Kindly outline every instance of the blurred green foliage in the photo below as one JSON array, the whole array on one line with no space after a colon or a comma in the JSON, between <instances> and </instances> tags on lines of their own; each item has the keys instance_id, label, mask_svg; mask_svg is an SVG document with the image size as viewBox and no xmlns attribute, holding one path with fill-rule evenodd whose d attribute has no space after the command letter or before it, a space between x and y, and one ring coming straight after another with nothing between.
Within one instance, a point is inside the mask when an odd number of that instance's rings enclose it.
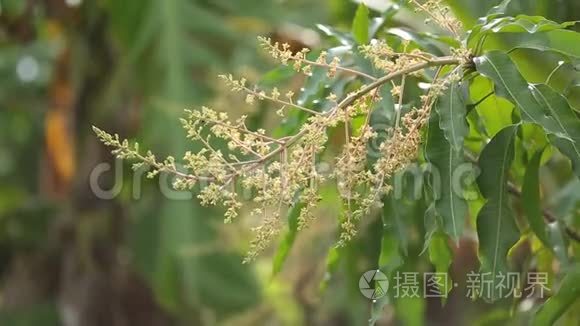
<instances>
[{"instance_id":1,"label":"blurred green foliage","mask_svg":"<svg viewBox=\"0 0 580 326\"><path fill-rule=\"evenodd\" d=\"M378 267L390 277L399 272L454 271L458 276L477 269L476 245L466 240L471 255L453 257L441 231L437 229L430 197L412 201L414 188L406 182L402 186L403 199L386 198L381 216L372 217L362 228L360 237L346 248L333 248L334 228L320 227L306 235L296 233L298 204L290 213L276 252L251 265L240 264L248 239L243 222L223 227L220 209L201 208L194 200L168 200L157 180L141 182L139 201L133 198L135 180L129 166L114 161L93 137L89 126L96 125L139 141L159 155L180 154L198 145L188 143L177 122L184 109L224 97L214 81L215 73L251 71L262 86L294 82L288 67L272 69L267 59L257 54L255 36L260 34L318 49L325 48L368 73L380 74L357 53L356 45L381 37L400 50L401 38L410 41L410 46L441 55L457 42L427 24L402 2L390 1L366 7L347 0L310 1L146 0L59 1L3 0L0 4L0 266L2 278L0 317L1 325L179 325L248 324L363 325L370 319L380 323L386 311L394 316L390 322L398 325L461 324L522 324L530 320L530 311L520 313L515 306L466 301L463 293L451 296L444 307L437 300L382 298L373 304L362 297L357 286L361 273ZM486 51L518 45L516 66L527 80L543 81L563 58L574 67L580 50L576 37L562 30L552 30L539 45L522 35L489 34ZM580 227L578 216L580 184L562 158L548 162L550 172L543 176L542 192L550 195L546 204L567 226ZM478 154L482 149L481 136L491 138L513 120L514 105L494 94L467 114L468 119L485 121L478 131L471 123L465 147ZM332 93L341 96L361 85L352 78L327 79L325 69L315 69L298 96L301 103L316 110L329 110L318 100ZM516 0L505 2L507 15L525 14L543 16L557 22L578 20L579 4L572 0ZM88 186L92 169L103 161L122 168L123 190L112 200L98 199ZM570 303L578 307L577 270L573 270L562 282L563 289L541 309L541 321L554 321ZM537 143L547 143L543 134L534 136L533 128L518 131L533 136L516 139L515 175L534 185L539 182L525 169ZM469 29L496 4L495 2L448 0L449 6ZM278 135L290 134L299 128L307 116L297 111L278 126L269 125L266 113L259 108L251 117L256 126L269 126ZM381 89L383 99L371 118L374 125L392 126L394 107L388 84ZM576 111L579 103L577 74L554 76L554 88L565 94ZM324 189L321 212L334 220L340 211L338 195L331 189ZM492 90L492 82L479 76L471 84L469 103L474 103ZM485 199L480 196L467 207L472 224ZM417 98L422 89L411 85L405 91L409 98ZM108 174L98 181L105 188L118 181ZM550 261L554 251L534 256L539 263ZM312 44L304 44L303 33L319 35ZM577 316L570 312L560 323L572 325ZM238 115L245 109L235 104L227 110ZM557 49L545 55L546 48Z\"/></svg>"}]
</instances>

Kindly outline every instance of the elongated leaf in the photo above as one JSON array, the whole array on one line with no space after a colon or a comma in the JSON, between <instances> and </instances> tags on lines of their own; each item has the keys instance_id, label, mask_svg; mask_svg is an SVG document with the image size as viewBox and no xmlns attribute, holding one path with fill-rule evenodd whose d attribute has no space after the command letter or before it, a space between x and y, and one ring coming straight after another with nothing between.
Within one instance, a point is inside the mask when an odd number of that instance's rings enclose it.
<instances>
[{"instance_id":1,"label":"elongated leaf","mask_svg":"<svg viewBox=\"0 0 580 326\"><path fill-rule=\"evenodd\" d=\"M439 126L444 132L445 137L449 143L456 151L462 149L464 138L468 135L469 131L465 116L467 112L465 102L462 91L462 86L459 82L454 82L449 85L448 90L438 100L435 107L440 117Z\"/></svg>"},{"instance_id":2,"label":"elongated leaf","mask_svg":"<svg viewBox=\"0 0 580 326\"><path fill-rule=\"evenodd\" d=\"M557 29L533 34L523 33L492 33L488 34L487 38L482 48L484 50L497 50L510 51L519 48L526 48L544 51L554 51L571 57L580 58L580 49L577 45L580 40L580 33L568 30Z\"/></svg>"},{"instance_id":3,"label":"elongated leaf","mask_svg":"<svg viewBox=\"0 0 580 326\"><path fill-rule=\"evenodd\" d=\"M564 227L562 223L558 221L554 222L546 224L546 232L551 245L550 248L554 255L559 261L559 262L563 268L568 268L570 261L568 255L568 242L565 233Z\"/></svg>"},{"instance_id":4,"label":"elongated leaf","mask_svg":"<svg viewBox=\"0 0 580 326\"><path fill-rule=\"evenodd\" d=\"M272 273L272 277L278 274L290 252L290 250L295 240L298 229L298 219L300 212L304 206L304 203L298 202L295 206L291 208L288 214L288 229L283 236L273 261Z\"/></svg>"},{"instance_id":5,"label":"elongated leaf","mask_svg":"<svg viewBox=\"0 0 580 326\"><path fill-rule=\"evenodd\" d=\"M546 224L543 217L543 213L541 209L540 190L539 177L538 172L543 151L542 150L535 153L527 166L522 191L523 209L531 229L546 248L550 250L563 266L567 266L569 262L567 251L567 245L561 224L557 221L552 223Z\"/></svg>"},{"instance_id":6,"label":"elongated leaf","mask_svg":"<svg viewBox=\"0 0 580 326\"><path fill-rule=\"evenodd\" d=\"M580 135L580 123L567 103L565 99L546 86L542 85L531 85L525 81L508 55L497 51L492 51L483 56L475 58L477 70L484 75L493 80L497 94L513 102L521 112L523 120L542 126L549 135L551 140L557 139L553 143L572 160L578 175L580 175L577 167L580 161L578 142Z\"/></svg>"},{"instance_id":7,"label":"elongated leaf","mask_svg":"<svg viewBox=\"0 0 580 326\"><path fill-rule=\"evenodd\" d=\"M562 282L559 289L556 294L546 301L535 314L532 325L537 326L551 325L556 322L569 307L580 299L580 265L576 265L572 270L567 273Z\"/></svg>"},{"instance_id":8,"label":"elongated leaf","mask_svg":"<svg viewBox=\"0 0 580 326\"><path fill-rule=\"evenodd\" d=\"M328 285L337 269L342 258L343 258L344 248L336 247L332 247L328 252L325 263L326 269L325 276L322 280L319 286L319 291L323 293L327 289Z\"/></svg>"},{"instance_id":9,"label":"elongated leaf","mask_svg":"<svg viewBox=\"0 0 580 326\"><path fill-rule=\"evenodd\" d=\"M380 270L388 277L389 281L393 281L394 272L403 265L403 258L401 254L400 242L397 233L396 228L393 227L392 215L390 211L388 204L387 208L382 210L383 235L381 241L381 249L378 264ZM384 306L392 302L392 298L388 294L373 302L371 312L371 317L369 320L369 325L374 325L379 319L383 317L384 312L383 310Z\"/></svg>"},{"instance_id":10,"label":"elongated leaf","mask_svg":"<svg viewBox=\"0 0 580 326\"><path fill-rule=\"evenodd\" d=\"M550 248L549 238L546 232L546 226L542 214L540 204L539 171L540 162L543 150L536 152L528 164L525 175L522 190L523 209L531 229L542 242L546 248Z\"/></svg>"},{"instance_id":11,"label":"elongated leaf","mask_svg":"<svg viewBox=\"0 0 580 326\"><path fill-rule=\"evenodd\" d=\"M514 148L513 144L517 126L513 125L501 130L487 145L483 150L479 159L479 165L481 169L481 173L477 180L478 185L482 194L487 200L477 216L477 229L479 240L479 252L482 273L488 273L487 280L492 280L492 288L482 292L483 297L492 301L499 298L496 287L500 273L506 273L508 269L506 257L509 250L518 240L519 234L509 202L507 187L509 170L514 157Z\"/></svg>"},{"instance_id":12,"label":"elongated leaf","mask_svg":"<svg viewBox=\"0 0 580 326\"><path fill-rule=\"evenodd\" d=\"M457 151L445 138L444 131L439 127L441 124L439 114L434 113L430 121L428 137L425 145L426 151L425 155L428 161L434 166L433 187L436 194L435 210L441 218L443 230L457 242L461 236L467 213L467 205L454 177L454 173L457 169L464 161L462 144ZM450 99L446 99L440 104L454 104L455 102ZM455 96L449 93L442 96L442 99L446 97L451 97ZM444 108L438 106L440 111L452 109L448 107Z\"/></svg>"},{"instance_id":13,"label":"elongated leaf","mask_svg":"<svg viewBox=\"0 0 580 326\"><path fill-rule=\"evenodd\" d=\"M369 27L370 23L369 18L369 11L365 4L361 2L358 7L353 21L352 28L352 33L357 43L361 44L365 44L369 42Z\"/></svg>"},{"instance_id":14,"label":"elongated leaf","mask_svg":"<svg viewBox=\"0 0 580 326\"><path fill-rule=\"evenodd\" d=\"M429 246L429 258L431 262L435 268L435 272L441 275L445 275L446 280L441 283L439 289L445 300L447 297L447 293L452 289L451 282L448 271L453 259L453 255L449 246L447 242L447 238L444 234L440 232L436 232L431 239Z\"/></svg>"}]
</instances>

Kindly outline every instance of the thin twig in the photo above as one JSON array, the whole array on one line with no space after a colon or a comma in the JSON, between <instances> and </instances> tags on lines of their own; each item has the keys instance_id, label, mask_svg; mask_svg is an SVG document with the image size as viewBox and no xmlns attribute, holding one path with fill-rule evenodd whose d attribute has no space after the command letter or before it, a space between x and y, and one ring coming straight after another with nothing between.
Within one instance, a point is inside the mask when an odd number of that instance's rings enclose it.
<instances>
[{"instance_id":1,"label":"thin twig","mask_svg":"<svg viewBox=\"0 0 580 326\"><path fill-rule=\"evenodd\" d=\"M375 77L359 71L341 66L339 66L333 67L328 64L321 63L314 61L309 60L307 59L303 59L303 62L310 65L315 66L322 67L330 69L336 69L337 71L341 71L346 73L360 76L369 79L373 80L377 80L377 78Z\"/></svg>"},{"instance_id":2,"label":"thin twig","mask_svg":"<svg viewBox=\"0 0 580 326\"><path fill-rule=\"evenodd\" d=\"M264 99L269 100L275 103L281 104L284 106L290 106L309 113L316 115L320 115L323 113L316 111L312 110L299 105L292 102L274 98L264 93L266 92L259 92L251 89L247 87L243 87L243 90L250 94L254 95L260 99Z\"/></svg>"}]
</instances>

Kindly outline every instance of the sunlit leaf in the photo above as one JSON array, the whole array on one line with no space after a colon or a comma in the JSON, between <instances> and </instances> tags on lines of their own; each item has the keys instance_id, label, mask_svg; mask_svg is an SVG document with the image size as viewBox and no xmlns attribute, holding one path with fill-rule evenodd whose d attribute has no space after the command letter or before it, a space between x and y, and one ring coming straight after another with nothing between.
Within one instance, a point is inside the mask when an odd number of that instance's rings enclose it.
<instances>
[{"instance_id":1,"label":"sunlit leaf","mask_svg":"<svg viewBox=\"0 0 580 326\"><path fill-rule=\"evenodd\" d=\"M369 42L369 27L370 23L369 16L369 11L365 4L361 2L358 7L353 21L352 28L352 33L355 39L358 44L365 44Z\"/></svg>"}]
</instances>

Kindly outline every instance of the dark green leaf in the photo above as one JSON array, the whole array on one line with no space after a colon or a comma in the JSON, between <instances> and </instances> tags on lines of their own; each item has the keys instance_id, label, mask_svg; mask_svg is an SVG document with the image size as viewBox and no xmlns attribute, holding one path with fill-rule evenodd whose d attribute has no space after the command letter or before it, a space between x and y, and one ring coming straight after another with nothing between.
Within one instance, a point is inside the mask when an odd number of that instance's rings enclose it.
<instances>
[{"instance_id":1,"label":"dark green leaf","mask_svg":"<svg viewBox=\"0 0 580 326\"><path fill-rule=\"evenodd\" d=\"M539 170L540 162L543 150L536 152L528 164L525 175L522 190L523 209L531 229L542 242L546 248L550 248L549 239L546 232L546 228L541 209L539 175Z\"/></svg>"},{"instance_id":2,"label":"dark green leaf","mask_svg":"<svg viewBox=\"0 0 580 326\"><path fill-rule=\"evenodd\" d=\"M546 230L550 245L552 246L550 248L554 255L559 261L559 262L563 268L567 268L569 264L568 249L568 243L563 225L563 223L557 221L546 224Z\"/></svg>"},{"instance_id":3,"label":"dark green leaf","mask_svg":"<svg viewBox=\"0 0 580 326\"><path fill-rule=\"evenodd\" d=\"M429 258L431 262L435 268L435 272L441 275L444 274L447 280L443 284L447 286L446 288L439 288L445 299L447 297L447 293L452 289L451 282L448 271L453 259L453 254L447 242L447 236L440 232L436 232L431 239L429 246Z\"/></svg>"},{"instance_id":4,"label":"dark green leaf","mask_svg":"<svg viewBox=\"0 0 580 326\"><path fill-rule=\"evenodd\" d=\"M398 237L396 230L392 225L391 214L383 209L382 213L383 235L381 241L381 249L378 264L380 270L387 276L389 280L393 280L394 271L403 265L403 258L401 255ZM388 294L373 302L369 324L372 325L382 318L384 313L383 309L385 305L391 303L390 296Z\"/></svg>"},{"instance_id":5,"label":"dark green leaf","mask_svg":"<svg viewBox=\"0 0 580 326\"><path fill-rule=\"evenodd\" d=\"M298 201L290 210L288 214L288 229L282 238L275 256L273 259L272 276L273 277L278 274L282 267L285 261L289 254L297 234L298 228L298 219L300 212L304 206L304 203Z\"/></svg>"},{"instance_id":6,"label":"dark green leaf","mask_svg":"<svg viewBox=\"0 0 580 326\"><path fill-rule=\"evenodd\" d=\"M503 129L489 142L480 155L479 162L481 173L477 180L478 185L482 194L487 201L479 212L477 219L477 229L479 240L479 254L481 262L481 269L483 273L490 273L489 276L493 281L490 291L484 291L482 294L485 299L494 300L499 298L495 285L499 282L500 273L505 274L508 270L506 257L509 250L519 239L519 234L509 202L507 187L509 170L514 157L514 139L517 128L516 124Z\"/></svg>"},{"instance_id":7,"label":"dark green leaf","mask_svg":"<svg viewBox=\"0 0 580 326\"><path fill-rule=\"evenodd\" d=\"M523 120L542 126L548 134L553 143L572 160L578 175L578 165L580 161L580 157L577 143L580 138L580 122L575 116L565 99L545 85L531 85L525 81L507 54L496 51L492 51L483 56L474 59L479 72L494 81L496 94L513 102L521 112Z\"/></svg>"},{"instance_id":8,"label":"dark green leaf","mask_svg":"<svg viewBox=\"0 0 580 326\"><path fill-rule=\"evenodd\" d=\"M532 93L538 102L543 108L553 119L559 127L560 134L549 135L550 141L564 154L571 160L574 170L576 175L580 178L580 121L575 114L564 97L557 93L548 86L539 84L532 87Z\"/></svg>"},{"instance_id":9,"label":"dark green leaf","mask_svg":"<svg viewBox=\"0 0 580 326\"><path fill-rule=\"evenodd\" d=\"M439 116L439 127L443 130L445 137L453 149L457 151L463 148L463 144L464 138L469 134L469 129L466 120L466 107L461 84L457 82L453 82L449 86L448 90L441 96L438 99L435 107Z\"/></svg>"},{"instance_id":10,"label":"dark green leaf","mask_svg":"<svg viewBox=\"0 0 580 326\"><path fill-rule=\"evenodd\" d=\"M441 123L439 114L433 113L432 117L429 124L428 135L425 145L426 152L425 154L426 158L434 167L435 172L433 176L433 182L432 186L435 193L435 209L437 214L441 217L442 227L444 231L456 241L461 237L467 213L467 205L454 177L459 166L464 162L464 158L462 144L457 151L445 138L444 132L440 127ZM443 100L440 105L451 104L459 106L460 104L455 102L456 99L448 99ZM447 110L456 110L449 107L439 107L438 111ZM442 98L455 96L448 92ZM457 138L457 134L449 136ZM463 112L466 108L463 104ZM458 131L450 131L450 133L454 132L458 133Z\"/></svg>"}]
</instances>

